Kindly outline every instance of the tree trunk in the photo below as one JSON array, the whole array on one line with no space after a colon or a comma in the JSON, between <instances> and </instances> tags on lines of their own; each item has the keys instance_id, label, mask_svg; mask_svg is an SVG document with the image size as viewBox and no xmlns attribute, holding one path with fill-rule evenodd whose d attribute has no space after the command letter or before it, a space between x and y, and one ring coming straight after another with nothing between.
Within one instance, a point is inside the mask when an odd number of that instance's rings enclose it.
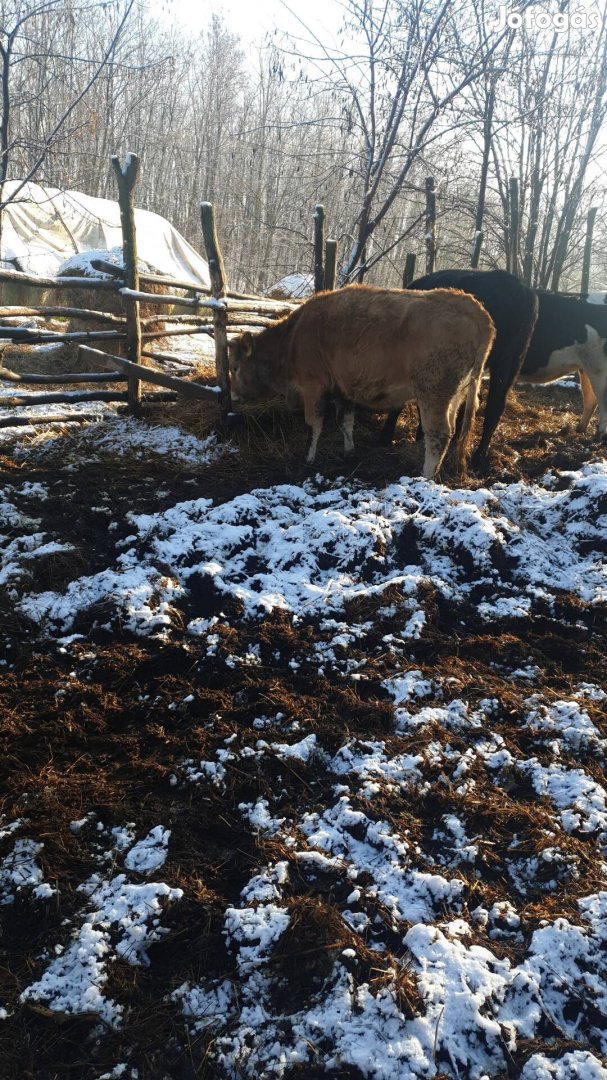
<instances>
[{"instance_id":1,"label":"tree trunk","mask_svg":"<svg viewBox=\"0 0 607 1080\"><path fill-rule=\"evenodd\" d=\"M594 207L589 209L587 217L586 233L583 260L580 295L581 299L588 299L591 259L593 233L595 221L598 208Z\"/></svg>"},{"instance_id":2,"label":"tree trunk","mask_svg":"<svg viewBox=\"0 0 607 1080\"><path fill-rule=\"evenodd\" d=\"M434 177L427 177L425 182L426 200L425 238L426 256L426 274L434 273L436 260L436 197Z\"/></svg>"}]
</instances>

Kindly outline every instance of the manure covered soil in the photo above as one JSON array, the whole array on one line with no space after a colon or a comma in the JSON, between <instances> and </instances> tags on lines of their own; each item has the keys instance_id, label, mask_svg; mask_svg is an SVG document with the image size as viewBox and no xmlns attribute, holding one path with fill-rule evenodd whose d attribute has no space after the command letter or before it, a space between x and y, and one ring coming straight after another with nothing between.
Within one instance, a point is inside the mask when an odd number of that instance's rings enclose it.
<instances>
[{"instance_id":1,"label":"manure covered soil","mask_svg":"<svg viewBox=\"0 0 607 1080\"><path fill-rule=\"evenodd\" d=\"M0 1076L4 1080L178 1080L240 1078L391 1080L416 1077L607 1080L607 648L607 464L602 446L573 430L581 407L575 387L521 388L496 433L491 467L484 477L420 479L412 413L402 422L394 449L377 448L378 418L359 419L355 459L344 464L338 435L327 425L312 476L302 466L306 435L302 418L278 412L250 416L224 439L201 431L194 408L138 421L113 415L85 428L1 435L0 454Z\"/></svg>"}]
</instances>

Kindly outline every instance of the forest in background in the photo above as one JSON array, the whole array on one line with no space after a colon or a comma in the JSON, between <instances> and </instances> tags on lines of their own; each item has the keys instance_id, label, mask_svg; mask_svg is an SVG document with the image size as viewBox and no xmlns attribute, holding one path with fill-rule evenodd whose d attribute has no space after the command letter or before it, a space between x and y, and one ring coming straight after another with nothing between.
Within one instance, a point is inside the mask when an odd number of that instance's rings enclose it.
<instances>
[{"instance_id":1,"label":"forest in background","mask_svg":"<svg viewBox=\"0 0 607 1080\"><path fill-rule=\"evenodd\" d=\"M115 198L110 156L133 151L144 159L137 204L164 215L200 250L199 202L213 201L231 287L262 292L285 273L313 270L313 210L318 202L327 208L327 234L338 241L339 280L401 285L406 252L418 254L418 273L425 269L425 177L434 176L437 195L437 266L469 265L476 233L483 232L480 267L503 266L540 287L579 290L588 209L597 208L590 287L607 287L607 232L604 225L606 174L603 166L607 107L606 10L565 3L518 5L521 25L499 27L499 4L452 0L344 0L344 25L336 48L302 30L306 46L277 32L254 52L216 15L197 37L166 15L160 19L143 0L50 0L40 3L0 0L0 74L1 78L0 179L28 180ZM512 179L518 180L518 221L510 221Z\"/></svg>"}]
</instances>

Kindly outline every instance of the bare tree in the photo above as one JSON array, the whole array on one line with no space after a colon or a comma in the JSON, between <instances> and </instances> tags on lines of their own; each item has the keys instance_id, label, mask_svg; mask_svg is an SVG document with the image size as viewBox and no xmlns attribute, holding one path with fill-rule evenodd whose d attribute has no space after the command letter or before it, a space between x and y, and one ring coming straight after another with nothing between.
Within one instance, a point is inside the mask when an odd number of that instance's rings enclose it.
<instances>
[{"instance_id":1,"label":"bare tree","mask_svg":"<svg viewBox=\"0 0 607 1080\"><path fill-rule=\"evenodd\" d=\"M193 244L200 244L199 202L214 201L231 286L260 290L285 273L312 269L312 209L320 201L327 207L328 234L339 241L341 283L371 275L378 284L400 284L407 251L424 252L424 178L435 177L437 265L465 265L470 257L472 234L483 232L482 263L520 267L525 281L554 286L578 278L583 246L583 216L590 203L601 208L606 183L597 163L606 121L605 17L593 34L495 27L489 0L471 6L469 0L343 0L345 23L339 44L329 44L304 26L307 44L266 44L247 58L237 36L217 17L196 38L153 12L145 0L0 0L0 186L10 178L25 186L28 179L114 197L109 156L134 150L143 162L138 204L168 216ZM520 197L520 242L513 251L508 202L510 179L517 178ZM599 211L594 246L604 243Z\"/></svg>"},{"instance_id":2,"label":"bare tree","mask_svg":"<svg viewBox=\"0 0 607 1080\"><path fill-rule=\"evenodd\" d=\"M33 6L25 0L9 0L0 7L0 77L2 92L2 114L0 120L0 186L4 183L12 172L20 185L11 192L11 200L15 199L23 187L38 174L57 142L64 141L74 134L70 121L78 106L94 86L104 68L110 62L136 0L114 0L110 3L86 0L81 4L51 0ZM75 27L88 17L107 20L106 40L98 56L81 56ZM83 80L70 78L72 70L81 67L86 71ZM74 86L73 90L65 95L65 88ZM7 204L0 200L0 210Z\"/></svg>"},{"instance_id":3,"label":"bare tree","mask_svg":"<svg viewBox=\"0 0 607 1080\"><path fill-rule=\"evenodd\" d=\"M583 221L596 180L595 160L607 116L607 35L604 11L595 33L570 27L563 32L519 28L513 40L508 63L498 83L491 143L493 177L501 207L504 252L507 265L519 264L525 282L557 289L571 255L577 225ZM509 217L509 187L512 176L518 178L520 197L520 250L513 251ZM582 239L574 256L581 255Z\"/></svg>"},{"instance_id":4,"label":"bare tree","mask_svg":"<svg viewBox=\"0 0 607 1080\"><path fill-rule=\"evenodd\" d=\"M352 244L339 273L341 281L363 278L367 267L369 242L393 208L423 157L456 119L454 109L464 90L481 76L489 56L505 35L493 34L493 41L480 41L468 5L439 0L346 0L347 46L340 51L326 49L317 37L319 77L337 89L354 148L349 166L357 181L358 203L351 231Z\"/></svg>"}]
</instances>

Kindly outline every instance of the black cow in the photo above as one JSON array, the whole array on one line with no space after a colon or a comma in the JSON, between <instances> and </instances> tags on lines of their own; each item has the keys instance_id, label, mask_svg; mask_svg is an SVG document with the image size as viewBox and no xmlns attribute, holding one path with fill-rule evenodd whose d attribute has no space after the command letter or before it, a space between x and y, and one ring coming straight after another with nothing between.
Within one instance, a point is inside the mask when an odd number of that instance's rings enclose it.
<instances>
[{"instance_id":1,"label":"black cow","mask_svg":"<svg viewBox=\"0 0 607 1080\"><path fill-rule=\"evenodd\" d=\"M598 434L604 437L607 433L607 306L553 293L538 291L539 306L537 322L531 342L518 377L520 382L547 383L573 372L579 372L584 408L577 430L584 432L598 404L599 413Z\"/></svg>"},{"instance_id":2,"label":"black cow","mask_svg":"<svg viewBox=\"0 0 607 1080\"><path fill-rule=\"evenodd\" d=\"M537 318L538 300L534 291L520 283L516 277L503 270L482 271L472 270L443 270L420 278L410 284L408 288L422 291L439 288L457 288L471 294L481 302L492 318L496 329L495 341L488 360L490 379L481 440L472 458L473 466L483 465L490 441L504 410L507 396L522 367ZM381 442L388 445L392 440L398 416L397 412L390 412L381 434Z\"/></svg>"}]
</instances>

